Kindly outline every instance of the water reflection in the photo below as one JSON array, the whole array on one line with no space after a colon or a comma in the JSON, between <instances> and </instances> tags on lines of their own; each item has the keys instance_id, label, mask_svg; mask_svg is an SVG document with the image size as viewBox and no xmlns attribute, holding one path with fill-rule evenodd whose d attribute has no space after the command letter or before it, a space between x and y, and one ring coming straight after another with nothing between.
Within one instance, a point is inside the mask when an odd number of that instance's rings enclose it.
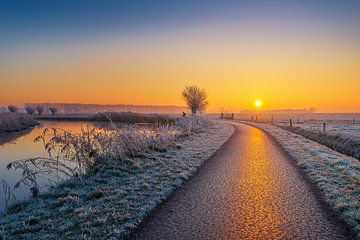
<instances>
[{"instance_id":1,"label":"water reflection","mask_svg":"<svg viewBox=\"0 0 360 240\"><path fill-rule=\"evenodd\" d=\"M8 134L0 136L0 179L6 180L12 187L21 178L22 170L14 171L13 169L9 170L5 167L11 162L17 160L35 157L45 157L48 155L44 150L42 143L34 143L34 139L42 133L45 128L58 128L75 133L79 133L82 127L91 126L102 127L104 123L100 124L89 122L66 122L42 121L40 125L31 130L16 133ZM27 198L30 194L29 190L18 189L14 192L17 200L22 200ZM3 210L5 206L4 199L4 192L0 185L0 210Z\"/></svg>"}]
</instances>

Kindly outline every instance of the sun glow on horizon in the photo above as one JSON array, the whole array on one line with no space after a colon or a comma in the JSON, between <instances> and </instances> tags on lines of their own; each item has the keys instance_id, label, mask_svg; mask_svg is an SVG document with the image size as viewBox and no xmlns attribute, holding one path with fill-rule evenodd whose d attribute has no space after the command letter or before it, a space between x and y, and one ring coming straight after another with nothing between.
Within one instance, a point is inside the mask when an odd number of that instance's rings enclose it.
<instances>
[{"instance_id":1,"label":"sun glow on horizon","mask_svg":"<svg viewBox=\"0 0 360 240\"><path fill-rule=\"evenodd\" d=\"M262 105L262 101L260 100L256 100L254 104L256 108L260 108Z\"/></svg>"}]
</instances>

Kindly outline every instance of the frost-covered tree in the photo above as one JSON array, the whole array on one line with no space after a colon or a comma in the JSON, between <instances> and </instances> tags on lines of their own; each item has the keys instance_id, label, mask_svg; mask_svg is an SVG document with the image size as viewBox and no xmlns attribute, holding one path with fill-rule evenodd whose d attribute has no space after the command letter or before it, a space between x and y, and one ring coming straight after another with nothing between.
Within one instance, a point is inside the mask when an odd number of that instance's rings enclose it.
<instances>
[{"instance_id":1,"label":"frost-covered tree","mask_svg":"<svg viewBox=\"0 0 360 240\"><path fill-rule=\"evenodd\" d=\"M9 105L8 108L9 111L13 113L14 113L18 111L18 108L17 107L13 105Z\"/></svg>"},{"instance_id":2,"label":"frost-covered tree","mask_svg":"<svg viewBox=\"0 0 360 240\"><path fill-rule=\"evenodd\" d=\"M37 111L39 116L43 114L42 113L45 111L45 107L40 105L36 106L36 111Z\"/></svg>"},{"instance_id":3,"label":"frost-covered tree","mask_svg":"<svg viewBox=\"0 0 360 240\"><path fill-rule=\"evenodd\" d=\"M35 107L28 105L26 106L25 107L26 112L30 115L33 115L36 111Z\"/></svg>"},{"instance_id":4,"label":"frost-covered tree","mask_svg":"<svg viewBox=\"0 0 360 240\"><path fill-rule=\"evenodd\" d=\"M205 110L206 106L208 105L207 96L205 89L202 89L194 85L190 86L187 86L182 92L182 97L184 100L187 106L193 115L197 113L199 111L201 112Z\"/></svg>"},{"instance_id":5,"label":"frost-covered tree","mask_svg":"<svg viewBox=\"0 0 360 240\"><path fill-rule=\"evenodd\" d=\"M53 116L58 112L58 109L55 107L50 107L49 109Z\"/></svg>"}]
</instances>

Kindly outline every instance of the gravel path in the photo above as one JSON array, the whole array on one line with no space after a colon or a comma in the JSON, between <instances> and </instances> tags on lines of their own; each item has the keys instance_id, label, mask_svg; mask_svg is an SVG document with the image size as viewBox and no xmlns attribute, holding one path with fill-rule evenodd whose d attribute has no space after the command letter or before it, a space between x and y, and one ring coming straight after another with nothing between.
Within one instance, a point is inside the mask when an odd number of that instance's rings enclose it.
<instances>
[{"instance_id":1,"label":"gravel path","mask_svg":"<svg viewBox=\"0 0 360 240\"><path fill-rule=\"evenodd\" d=\"M314 192L294 163L282 149L266 134L260 130L250 126L234 123L235 133L223 147L216 154L203 164L195 176L178 190L147 219L132 236L133 239L333 239L346 239L346 231L343 225L334 219L323 203L319 201Z\"/></svg>"}]
</instances>

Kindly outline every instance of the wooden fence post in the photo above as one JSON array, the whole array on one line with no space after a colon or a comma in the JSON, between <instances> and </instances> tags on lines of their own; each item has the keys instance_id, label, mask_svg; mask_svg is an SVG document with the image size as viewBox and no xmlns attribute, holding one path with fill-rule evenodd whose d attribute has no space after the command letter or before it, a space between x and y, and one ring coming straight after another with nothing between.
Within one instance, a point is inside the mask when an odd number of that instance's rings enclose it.
<instances>
[{"instance_id":1,"label":"wooden fence post","mask_svg":"<svg viewBox=\"0 0 360 240\"><path fill-rule=\"evenodd\" d=\"M323 131L325 134L326 130L326 123L323 123Z\"/></svg>"},{"instance_id":2,"label":"wooden fence post","mask_svg":"<svg viewBox=\"0 0 360 240\"><path fill-rule=\"evenodd\" d=\"M355 125L355 117L353 120L353 124Z\"/></svg>"},{"instance_id":3,"label":"wooden fence post","mask_svg":"<svg viewBox=\"0 0 360 240\"><path fill-rule=\"evenodd\" d=\"M292 119L288 120L290 121L290 127L292 127L293 126Z\"/></svg>"},{"instance_id":4,"label":"wooden fence post","mask_svg":"<svg viewBox=\"0 0 360 240\"><path fill-rule=\"evenodd\" d=\"M254 116L251 117L251 122L253 122Z\"/></svg>"},{"instance_id":5,"label":"wooden fence post","mask_svg":"<svg viewBox=\"0 0 360 240\"><path fill-rule=\"evenodd\" d=\"M274 123L274 118L272 116L271 121L271 125L275 124Z\"/></svg>"},{"instance_id":6,"label":"wooden fence post","mask_svg":"<svg viewBox=\"0 0 360 240\"><path fill-rule=\"evenodd\" d=\"M258 120L258 116L256 116L255 122L259 121Z\"/></svg>"}]
</instances>

